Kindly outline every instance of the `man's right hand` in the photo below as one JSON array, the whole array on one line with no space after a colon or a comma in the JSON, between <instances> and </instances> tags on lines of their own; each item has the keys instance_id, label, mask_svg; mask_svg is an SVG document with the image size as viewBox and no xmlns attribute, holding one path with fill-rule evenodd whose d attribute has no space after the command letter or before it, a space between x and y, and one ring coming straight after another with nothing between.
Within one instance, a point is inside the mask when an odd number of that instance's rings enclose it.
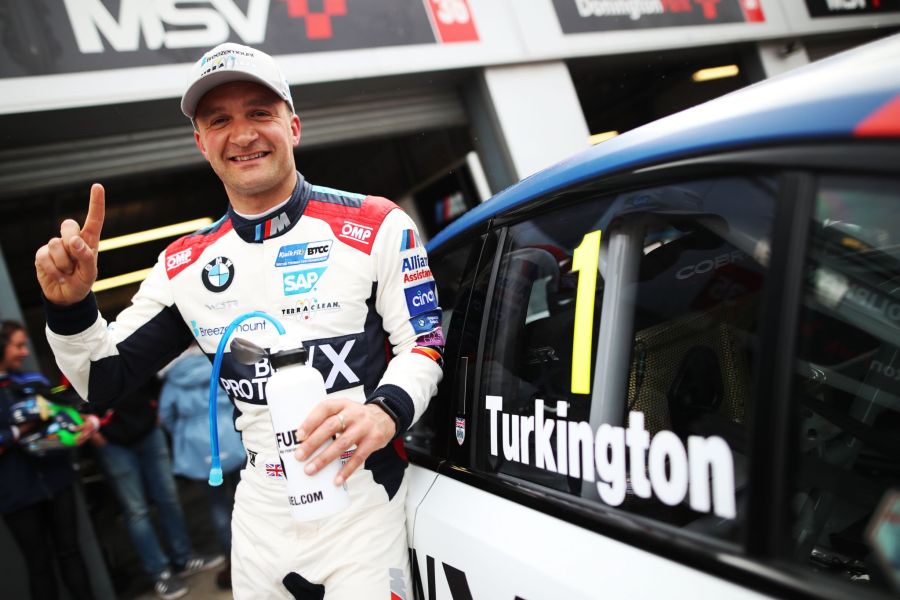
<instances>
[{"instance_id":1,"label":"man's right hand","mask_svg":"<svg viewBox=\"0 0 900 600\"><path fill-rule=\"evenodd\" d=\"M87 296L97 278L97 259L100 237L105 215L105 192L102 185L95 183L91 189L89 209L83 227L79 227L78 222L68 218L60 224L60 236L51 239L37 251L35 258L36 274L44 296L52 303L66 305L77 303Z\"/></svg>"}]
</instances>

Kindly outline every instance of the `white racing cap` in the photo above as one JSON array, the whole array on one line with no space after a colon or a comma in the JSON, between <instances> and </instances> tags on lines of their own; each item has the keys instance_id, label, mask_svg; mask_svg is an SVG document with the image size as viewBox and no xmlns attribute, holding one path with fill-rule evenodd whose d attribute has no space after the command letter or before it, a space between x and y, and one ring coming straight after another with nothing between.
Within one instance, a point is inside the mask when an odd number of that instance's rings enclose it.
<instances>
[{"instance_id":1,"label":"white racing cap","mask_svg":"<svg viewBox=\"0 0 900 600\"><path fill-rule=\"evenodd\" d=\"M267 87L288 103L293 113L294 107L288 84L273 58L268 54L247 46L229 42L221 44L206 52L192 67L188 81L188 85L181 99L181 110L189 118L194 119L197 105L204 95L215 87L229 82L246 81L257 83Z\"/></svg>"}]
</instances>

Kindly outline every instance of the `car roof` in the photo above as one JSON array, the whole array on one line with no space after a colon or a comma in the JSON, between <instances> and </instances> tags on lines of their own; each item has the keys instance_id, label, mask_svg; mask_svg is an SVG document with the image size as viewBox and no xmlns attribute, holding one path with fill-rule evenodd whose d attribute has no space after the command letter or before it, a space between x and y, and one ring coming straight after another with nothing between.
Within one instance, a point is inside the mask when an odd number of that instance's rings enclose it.
<instances>
[{"instance_id":1,"label":"car roof","mask_svg":"<svg viewBox=\"0 0 900 600\"><path fill-rule=\"evenodd\" d=\"M495 215L566 186L621 171L701 154L769 144L846 139L856 137L900 137L900 33L832 56L765 80L637 128L584 151L537 173L498 193L490 200L469 211L436 235L427 245L432 250Z\"/></svg>"}]
</instances>

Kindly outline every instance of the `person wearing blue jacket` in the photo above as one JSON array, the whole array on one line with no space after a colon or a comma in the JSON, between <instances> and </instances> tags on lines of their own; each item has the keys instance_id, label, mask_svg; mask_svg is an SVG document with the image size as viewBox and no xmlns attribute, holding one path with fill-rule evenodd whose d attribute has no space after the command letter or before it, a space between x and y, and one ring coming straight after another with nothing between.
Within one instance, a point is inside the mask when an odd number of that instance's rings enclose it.
<instances>
[{"instance_id":1,"label":"person wearing blue jacket","mask_svg":"<svg viewBox=\"0 0 900 600\"><path fill-rule=\"evenodd\" d=\"M22 554L27 572L31 598L35 600L56 599L59 594L53 563L55 555L60 573L71 596L77 600L93 598L88 573L79 546L79 538L72 449L40 449L38 433L48 424L45 418L22 418L22 403L39 394L53 398L48 380L40 373L22 371L22 361L29 354L24 326L16 321L3 321L0 325L0 513ZM72 428L79 430L76 444L85 442L97 427L97 421L90 419Z\"/></svg>"},{"instance_id":2,"label":"person wearing blue jacket","mask_svg":"<svg viewBox=\"0 0 900 600\"><path fill-rule=\"evenodd\" d=\"M212 367L209 359L193 344L189 349L160 373L164 380L160 396L160 420L164 428L171 434L173 451L173 472L177 475L194 480L208 481L211 461L208 418L209 384ZM233 421L233 408L225 391L219 386L217 398L218 429L221 465L224 478L223 486L208 486L211 519L223 552L229 557L231 550L231 515L235 490L240 477L239 472L245 461L245 451L239 434L235 429ZM217 577L217 584L223 588L230 588L230 560Z\"/></svg>"}]
</instances>

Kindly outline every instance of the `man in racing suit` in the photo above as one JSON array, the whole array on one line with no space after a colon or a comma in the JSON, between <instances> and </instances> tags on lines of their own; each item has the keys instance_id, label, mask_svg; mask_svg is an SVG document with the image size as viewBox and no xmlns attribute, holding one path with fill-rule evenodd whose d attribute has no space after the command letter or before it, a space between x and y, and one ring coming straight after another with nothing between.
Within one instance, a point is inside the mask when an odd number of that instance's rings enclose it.
<instances>
[{"instance_id":1,"label":"man in racing suit","mask_svg":"<svg viewBox=\"0 0 900 600\"><path fill-rule=\"evenodd\" d=\"M61 224L61 235L37 251L36 269L47 303L47 335L60 368L87 401L117 398L151 376L196 340L206 354L212 356L227 326L238 316L257 309L273 316L310 350L311 364L323 374L328 395L298 427L299 459L309 457L324 441L339 433L334 443L304 467L313 473L332 460L346 460L334 483L348 485L351 507L331 517L301 524L290 517L288 495L266 404L265 384L272 371L266 358L248 367L225 353L219 380L235 405L235 423L248 454L233 513L232 587L236 598L325 598L329 599L408 598L410 578L405 531L405 463L399 438L426 408L441 376L441 314L427 258L412 220L389 200L310 185L295 169L293 151L300 138L300 127L286 82L271 57L254 49L230 43L209 50L194 67L181 110L194 121L197 146L224 183L229 199L228 213L212 226L173 242L160 257L129 307L108 327L90 290L97 273L96 255L104 209L104 188L92 186L90 207L83 228L70 219ZM278 331L264 318L250 318L234 333L268 349L277 343Z\"/></svg>"}]
</instances>

